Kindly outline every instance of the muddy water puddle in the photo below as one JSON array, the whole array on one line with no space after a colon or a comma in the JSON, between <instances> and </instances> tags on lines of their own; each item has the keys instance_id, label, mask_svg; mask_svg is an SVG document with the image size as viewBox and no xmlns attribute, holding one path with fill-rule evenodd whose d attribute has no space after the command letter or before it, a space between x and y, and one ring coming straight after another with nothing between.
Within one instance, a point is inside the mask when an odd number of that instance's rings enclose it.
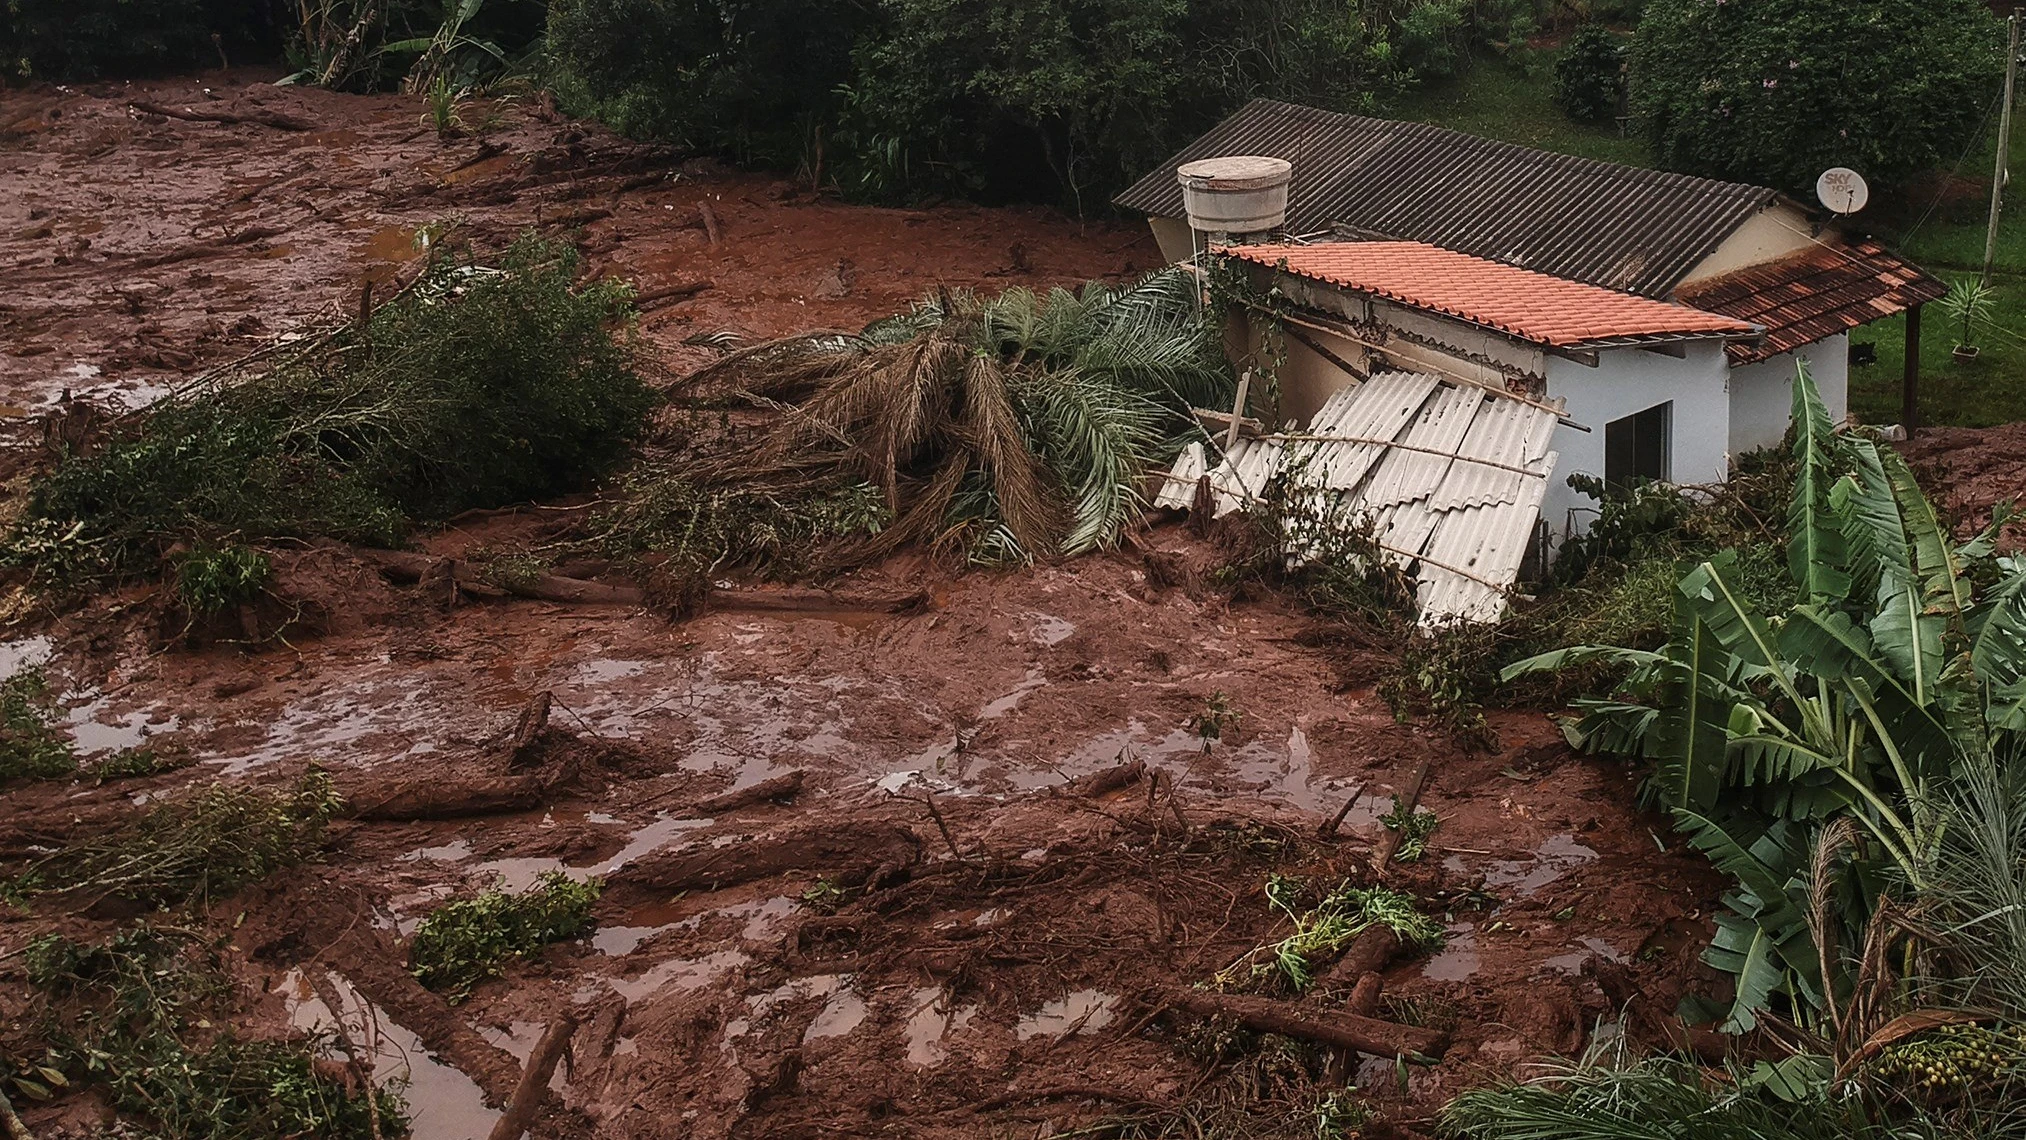
<instances>
[{"instance_id":1,"label":"muddy water puddle","mask_svg":"<svg viewBox=\"0 0 2026 1140\"><path fill-rule=\"evenodd\" d=\"M316 993L317 988L302 969L291 969L276 990L283 997L292 1027L306 1033L343 1033L359 1050L372 1052L375 1083L396 1083L409 1108L412 1140L466 1140L487 1135L500 1114L486 1106L483 1090L462 1071L430 1055L417 1035L392 1020L337 973L327 972L323 979L341 1007L335 1011ZM337 1058L344 1056L335 1039L326 1045L326 1055Z\"/></svg>"},{"instance_id":2,"label":"muddy water puddle","mask_svg":"<svg viewBox=\"0 0 2026 1140\"><path fill-rule=\"evenodd\" d=\"M1475 974L1480 964L1478 941L1474 926L1467 922L1449 925L1443 948L1423 963L1422 976L1435 981L1465 981Z\"/></svg>"},{"instance_id":3,"label":"muddy water puddle","mask_svg":"<svg viewBox=\"0 0 2026 1140\"><path fill-rule=\"evenodd\" d=\"M981 1009L976 1003L950 1008L944 991L938 987L922 987L912 992L913 1009L903 1027L907 1062L918 1067L932 1067L947 1059L950 1051L946 1040L965 1031Z\"/></svg>"},{"instance_id":4,"label":"muddy water puddle","mask_svg":"<svg viewBox=\"0 0 2026 1140\"><path fill-rule=\"evenodd\" d=\"M1022 1041L1044 1036L1057 1038L1080 1031L1100 1029L1114 1021L1118 997L1095 989L1082 989L1045 1003L1037 1010L1020 1018L1015 1027L1015 1036Z\"/></svg>"},{"instance_id":5,"label":"muddy water puddle","mask_svg":"<svg viewBox=\"0 0 2026 1140\"><path fill-rule=\"evenodd\" d=\"M540 856L496 858L472 863L464 870L473 877L512 892L524 891L546 873L559 872L576 881L606 876L638 858L662 848L687 833L712 823L708 818L660 816L631 830L620 850L611 857L593 864L574 865L555 857ZM465 863L474 854L470 841L461 838L442 844L415 849L400 857L405 862ZM583 817L584 822L618 824L617 817L605 816L594 821L590 812ZM538 827L556 827L554 813L546 813Z\"/></svg>"},{"instance_id":6,"label":"muddy water puddle","mask_svg":"<svg viewBox=\"0 0 2026 1140\"><path fill-rule=\"evenodd\" d=\"M1570 871L1593 862L1599 857L1596 851L1578 841L1570 834L1559 834L1547 838L1530 858L1493 860L1482 868L1485 889L1496 894L1518 898L1529 898ZM1463 869L1460 861L1453 869Z\"/></svg>"}]
</instances>

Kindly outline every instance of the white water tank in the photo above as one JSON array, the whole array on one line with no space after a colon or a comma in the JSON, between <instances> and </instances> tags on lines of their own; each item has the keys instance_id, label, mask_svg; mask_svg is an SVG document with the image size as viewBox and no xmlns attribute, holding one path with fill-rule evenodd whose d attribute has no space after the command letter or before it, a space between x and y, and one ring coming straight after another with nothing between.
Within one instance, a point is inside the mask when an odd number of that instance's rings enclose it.
<instances>
[{"instance_id":1,"label":"white water tank","mask_svg":"<svg viewBox=\"0 0 2026 1140\"><path fill-rule=\"evenodd\" d=\"M1231 156L1193 161L1176 168L1189 225L1195 230L1212 234L1237 235L1264 233L1284 225L1292 163L1282 159L1262 156Z\"/></svg>"}]
</instances>

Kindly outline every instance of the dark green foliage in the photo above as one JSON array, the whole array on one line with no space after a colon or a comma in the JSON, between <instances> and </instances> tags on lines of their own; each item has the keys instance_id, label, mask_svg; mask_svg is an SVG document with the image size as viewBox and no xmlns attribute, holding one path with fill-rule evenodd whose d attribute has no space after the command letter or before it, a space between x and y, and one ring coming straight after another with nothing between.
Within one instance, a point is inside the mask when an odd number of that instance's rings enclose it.
<instances>
[{"instance_id":1,"label":"dark green foliage","mask_svg":"<svg viewBox=\"0 0 2026 1140\"><path fill-rule=\"evenodd\" d=\"M36 668L22 669L0 683L0 782L21 779L53 779L69 775L77 769L74 746L69 736L54 726L56 716L44 675Z\"/></svg>"},{"instance_id":2,"label":"dark green foliage","mask_svg":"<svg viewBox=\"0 0 2026 1140\"><path fill-rule=\"evenodd\" d=\"M221 46L235 63L271 58L282 40L282 22L289 15L281 0L5 0L0 3L0 84L10 80L69 81L218 67Z\"/></svg>"},{"instance_id":3,"label":"dark green foliage","mask_svg":"<svg viewBox=\"0 0 2026 1140\"><path fill-rule=\"evenodd\" d=\"M257 596L272 574L271 562L264 553L241 545L230 544L218 547L203 545L184 555L177 565L176 580L178 596L193 614L210 615L247 602Z\"/></svg>"},{"instance_id":4,"label":"dark green foliage","mask_svg":"<svg viewBox=\"0 0 2026 1140\"><path fill-rule=\"evenodd\" d=\"M1617 37L1601 24L1584 24L1567 38L1555 63L1555 104L1571 118L1585 123L1609 119L1618 113L1623 85L1624 50Z\"/></svg>"},{"instance_id":5,"label":"dark green foliage","mask_svg":"<svg viewBox=\"0 0 2026 1140\"><path fill-rule=\"evenodd\" d=\"M784 168L870 198L903 199L950 192L1058 201L1088 209L1252 96L1275 96L1338 109L1365 108L1374 95L1453 70L1473 44L1509 41L1531 25L1525 0L1417 0L1411 3L1313 0L882 0L789 5L777 0L706 4L691 0L562 0L552 11L549 40L555 81L568 102L637 133L654 135Z\"/></svg>"},{"instance_id":6,"label":"dark green foliage","mask_svg":"<svg viewBox=\"0 0 2026 1140\"><path fill-rule=\"evenodd\" d=\"M18 898L74 889L164 907L219 899L280 869L307 861L322 849L325 826L342 805L328 774L312 769L291 789L222 784L151 806L144 814L115 830L39 858L5 888Z\"/></svg>"},{"instance_id":7,"label":"dark green foliage","mask_svg":"<svg viewBox=\"0 0 2026 1140\"><path fill-rule=\"evenodd\" d=\"M561 872L547 872L526 891L514 896L494 887L471 899L451 902L429 914L418 928L410 946L412 972L425 986L444 993L453 1002L462 1001L479 982L499 974L508 962L533 955L547 944L587 934L595 924L589 912L601 892L598 881L574 882Z\"/></svg>"},{"instance_id":8,"label":"dark green foliage","mask_svg":"<svg viewBox=\"0 0 2026 1140\"><path fill-rule=\"evenodd\" d=\"M1666 0L1649 5L1632 46L1632 102L1662 166L1712 177L1763 184L1811 199L1816 176L1830 166L1849 166L1887 189L1956 157L1996 93L2006 36L1982 0Z\"/></svg>"},{"instance_id":9,"label":"dark green foliage","mask_svg":"<svg viewBox=\"0 0 2026 1140\"><path fill-rule=\"evenodd\" d=\"M399 1097L381 1088L370 1092L376 1103L315 1069L316 1039L276 1042L217 1036L200 1047L190 1041L206 1024L204 1015L225 1002L231 988L214 961L191 944L187 935L143 924L123 931L104 944L86 944L50 934L30 944L26 956L28 979L42 1007L43 1033L50 1064L23 1071L14 1080L41 1083L53 1072L72 1084L102 1083L121 1118L148 1124L147 1135L180 1140L269 1140L276 1137L316 1137L320 1140L354 1140L403 1134L405 1114Z\"/></svg>"},{"instance_id":10,"label":"dark green foliage","mask_svg":"<svg viewBox=\"0 0 2026 1140\"><path fill-rule=\"evenodd\" d=\"M547 47L558 91L572 110L595 113L622 131L725 152L741 160L790 169L804 161L818 162L822 144L816 132L839 103L834 89L849 78L851 45L874 24L874 5L838 0L728 0L722 4L689 0L554 0L550 7Z\"/></svg>"},{"instance_id":11,"label":"dark green foliage","mask_svg":"<svg viewBox=\"0 0 2026 1140\"><path fill-rule=\"evenodd\" d=\"M111 780L146 777L187 767L194 763L194 758L187 747L174 743L154 743L122 748L91 764L88 773L94 784L102 784Z\"/></svg>"},{"instance_id":12,"label":"dark green foliage","mask_svg":"<svg viewBox=\"0 0 2026 1140\"><path fill-rule=\"evenodd\" d=\"M29 513L7 541L10 560L30 566L42 582L75 586L78 574L152 574L172 545L195 543L178 579L196 609L248 595L262 560L237 544L276 537L329 537L375 545L397 544L409 522L575 490L625 457L655 396L631 369L630 350L613 332L630 316L625 286L607 280L574 287L577 256L572 247L529 237L506 249L495 266L477 266L438 252L421 280L373 313L365 328L346 325L191 392L170 397L122 425L103 448L71 455L31 488Z\"/></svg>"}]
</instances>

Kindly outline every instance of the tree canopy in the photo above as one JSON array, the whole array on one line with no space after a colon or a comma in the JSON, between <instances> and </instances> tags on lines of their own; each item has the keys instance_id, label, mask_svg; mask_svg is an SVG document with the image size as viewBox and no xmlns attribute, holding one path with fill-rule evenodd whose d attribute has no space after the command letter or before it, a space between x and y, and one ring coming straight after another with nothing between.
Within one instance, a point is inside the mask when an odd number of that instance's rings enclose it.
<instances>
[{"instance_id":1,"label":"tree canopy","mask_svg":"<svg viewBox=\"0 0 2026 1140\"><path fill-rule=\"evenodd\" d=\"M1851 166L1878 185L1889 188L1954 158L1984 116L2002 72L2005 36L1982 0L1657 0L1648 6L1631 50L1632 101L1663 167L1808 194L1822 169Z\"/></svg>"}]
</instances>

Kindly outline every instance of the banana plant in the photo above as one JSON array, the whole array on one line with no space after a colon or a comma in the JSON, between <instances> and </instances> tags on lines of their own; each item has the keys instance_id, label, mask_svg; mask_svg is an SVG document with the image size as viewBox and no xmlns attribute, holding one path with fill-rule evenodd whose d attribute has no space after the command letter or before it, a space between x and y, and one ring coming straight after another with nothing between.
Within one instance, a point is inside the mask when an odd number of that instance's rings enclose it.
<instances>
[{"instance_id":1,"label":"banana plant","mask_svg":"<svg viewBox=\"0 0 2026 1140\"><path fill-rule=\"evenodd\" d=\"M1516 662L1504 678L1606 660L1630 667L1613 699L1580 701L1564 732L1578 749L1642 759L1654 765L1645 794L1673 816L1691 843L1738 881L1705 960L1738 978L1725 1029L1742 1033L1782 999L1790 1017L1808 1024L1851 983L1841 966L1822 955L1811 920L1810 855L1821 826L1840 815L1855 820L1866 839L1853 861L1859 909L1886 869L1917 892L1941 828L1929 806L1954 781L1964 756L1991 756L2026 726L2026 571L1994 552L1999 516L1978 539L1959 545L1898 454L1859 433L1837 433L1805 365L1793 387L1794 490L1788 517L1788 567L1803 601L1782 614L1761 614L1740 591L1731 551L1690 568L1677 584L1671 641L1654 652L1580 645Z\"/></svg>"}]
</instances>

